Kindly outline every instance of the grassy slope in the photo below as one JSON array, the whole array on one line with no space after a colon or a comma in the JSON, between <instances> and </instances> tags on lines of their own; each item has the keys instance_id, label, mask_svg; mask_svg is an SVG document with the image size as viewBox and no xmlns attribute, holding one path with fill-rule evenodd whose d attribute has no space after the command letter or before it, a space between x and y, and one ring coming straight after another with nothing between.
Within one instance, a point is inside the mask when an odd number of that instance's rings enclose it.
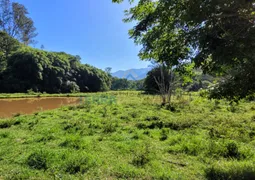
<instances>
[{"instance_id":1,"label":"grassy slope","mask_svg":"<svg viewBox=\"0 0 255 180\"><path fill-rule=\"evenodd\" d=\"M157 105L158 97L150 96L127 92L128 93L116 93L118 102L112 105L103 104L99 105L82 105L75 107L67 107L26 116L21 116L0 121L0 178L9 179L61 179L107 178L112 179L118 178L151 179L239 179L243 178L250 179L255 179L255 159L254 155L255 137L255 103L247 103L243 102L238 106L230 106L224 101L216 102L197 97L193 98L187 97L175 100L176 111L172 112Z\"/></svg>"}]
</instances>

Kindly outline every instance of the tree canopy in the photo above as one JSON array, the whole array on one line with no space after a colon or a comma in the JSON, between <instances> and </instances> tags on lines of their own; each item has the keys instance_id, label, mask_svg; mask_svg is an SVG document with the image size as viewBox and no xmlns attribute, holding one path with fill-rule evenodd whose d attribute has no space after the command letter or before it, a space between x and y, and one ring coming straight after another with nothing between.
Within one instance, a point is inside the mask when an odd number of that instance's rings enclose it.
<instances>
[{"instance_id":1,"label":"tree canopy","mask_svg":"<svg viewBox=\"0 0 255 180\"><path fill-rule=\"evenodd\" d=\"M17 50L17 49L20 45L19 43L16 39L12 38L6 33L2 31L0 31L0 73L4 70L6 69L7 63L7 59L10 53L13 51Z\"/></svg>"},{"instance_id":2,"label":"tree canopy","mask_svg":"<svg viewBox=\"0 0 255 180\"><path fill-rule=\"evenodd\" d=\"M135 21L138 23L129 32L135 43L143 45L139 55L141 59L153 59L159 62L164 62L173 66L178 66L191 60L195 63L196 67L201 67L204 72L215 73L225 77L223 82L218 83L216 97L241 98L255 92L255 74L253 70L255 67L255 55L253 50L255 45L255 1L245 0L185 0L181 1L177 0L139 0L135 6L126 12L126 22ZM121 0L113 0L113 2L121 2Z\"/></svg>"},{"instance_id":3,"label":"tree canopy","mask_svg":"<svg viewBox=\"0 0 255 180\"><path fill-rule=\"evenodd\" d=\"M142 90L144 89L143 84L144 80L143 79L141 80L133 81L135 80L130 80L123 78L112 77L111 91L112 90Z\"/></svg>"},{"instance_id":4,"label":"tree canopy","mask_svg":"<svg viewBox=\"0 0 255 180\"><path fill-rule=\"evenodd\" d=\"M81 64L80 57L67 54L63 52L50 52L32 48L25 46L20 46L16 47L19 43L5 33L3 33L6 41L10 42L10 48L7 49L9 54L7 56L1 56L1 63L6 65L0 73L0 82L1 86L0 92L27 92L29 89L37 92L60 93L65 93L81 91L82 92L92 92L110 90L111 78L108 74L101 70L86 64ZM1 41L0 53L4 55L6 52L5 45L5 41Z\"/></svg>"}]
</instances>

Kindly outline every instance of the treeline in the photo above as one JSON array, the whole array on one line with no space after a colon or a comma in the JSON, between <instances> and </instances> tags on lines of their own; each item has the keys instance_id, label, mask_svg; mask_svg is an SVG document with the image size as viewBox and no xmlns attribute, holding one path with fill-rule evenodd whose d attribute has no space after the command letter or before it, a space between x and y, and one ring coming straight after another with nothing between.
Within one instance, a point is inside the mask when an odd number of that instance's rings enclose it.
<instances>
[{"instance_id":1,"label":"treeline","mask_svg":"<svg viewBox=\"0 0 255 180\"><path fill-rule=\"evenodd\" d=\"M9 36L6 32L0 31L0 93L6 93L23 92L32 91L36 92L59 93L84 92L92 92L112 90L144 90L147 92L158 92L158 86L155 81L155 77L160 77L161 75L159 69L157 68L152 69L144 80L135 81L113 77L111 77L110 73L101 70L86 64L81 64L79 56L75 56L62 52L50 52L32 48L20 43L19 41ZM195 70L194 72L193 81L184 85L183 84L182 78L177 75L175 79L176 87L189 91L196 91L202 88L204 89L213 83L214 78L210 76L202 74L202 70Z\"/></svg>"},{"instance_id":2,"label":"treeline","mask_svg":"<svg viewBox=\"0 0 255 180\"><path fill-rule=\"evenodd\" d=\"M136 81L130 80L123 78L112 77L111 91L112 90L144 90L144 80L138 80Z\"/></svg>"},{"instance_id":3,"label":"treeline","mask_svg":"<svg viewBox=\"0 0 255 180\"><path fill-rule=\"evenodd\" d=\"M111 79L108 74L101 70L86 64L81 64L80 57L67 54L63 52L50 52L32 48L19 43L19 42L4 32L1 32L0 47L0 62L1 66L0 71L0 93L26 92L31 89L36 92L59 93L82 92L92 92L109 90L111 86Z\"/></svg>"},{"instance_id":4,"label":"treeline","mask_svg":"<svg viewBox=\"0 0 255 180\"><path fill-rule=\"evenodd\" d=\"M112 77L111 91L112 90L142 90L146 92L147 93L153 93L151 94L159 93L159 85L156 83L155 78L157 79L161 79L162 75L159 67L155 67L150 71L147 74L146 78L138 81L130 80L123 78ZM185 91L198 91L202 89L207 89L210 87L214 85L217 78L207 74L203 74L202 70L200 69L194 69L189 82L184 82L184 77L183 77L175 71L174 76L174 81L172 85L173 87L172 91L173 90L179 88L184 90ZM167 72L165 70L164 74L165 84L166 82L165 86L169 86L169 77Z\"/></svg>"}]
</instances>

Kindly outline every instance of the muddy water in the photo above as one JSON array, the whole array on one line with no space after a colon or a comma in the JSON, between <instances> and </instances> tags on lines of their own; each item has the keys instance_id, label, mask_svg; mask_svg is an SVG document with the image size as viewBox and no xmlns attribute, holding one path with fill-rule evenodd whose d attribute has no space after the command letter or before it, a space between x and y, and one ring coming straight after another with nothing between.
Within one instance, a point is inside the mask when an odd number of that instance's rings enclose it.
<instances>
[{"instance_id":1,"label":"muddy water","mask_svg":"<svg viewBox=\"0 0 255 180\"><path fill-rule=\"evenodd\" d=\"M4 118L11 117L16 114L18 113L23 114L31 114L35 112L37 112L54 109L58 108L65 105L74 105L80 103L80 99L78 98L65 98L60 97L62 98L36 98L16 99L0 99L0 118Z\"/></svg>"}]
</instances>

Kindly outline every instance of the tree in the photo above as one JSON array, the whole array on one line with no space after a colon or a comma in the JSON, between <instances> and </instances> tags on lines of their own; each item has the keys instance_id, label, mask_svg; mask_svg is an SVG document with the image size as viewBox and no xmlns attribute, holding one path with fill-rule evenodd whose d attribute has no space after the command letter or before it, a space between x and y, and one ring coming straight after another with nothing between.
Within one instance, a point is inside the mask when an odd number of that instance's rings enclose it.
<instances>
[{"instance_id":1,"label":"tree","mask_svg":"<svg viewBox=\"0 0 255 180\"><path fill-rule=\"evenodd\" d=\"M40 48L42 50L46 49L45 48L43 44L42 44Z\"/></svg>"},{"instance_id":2,"label":"tree","mask_svg":"<svg viewBox=\"0 0 255 180\"><path fill-rule=\"evenodd\" d=\"M34 38L37 36L36 29L34 26L34 23L32 19L28 17L28 12L24 5L17 3L11 3L10 0L0 0L0 30L4 31L12 37L17 39L26 45L35 43Z\"/></svg>"},{"instance_id":3,"label":"tree","mask_svg":"<svg viewBox=\"0 0 255 180\"><path fill-rule=\"evenodd\" d=\"M19 45L19 42L16 40L12 38L6 33L2 31L0 31L0 73L6 69L8 56L10 55L10 53L18 49Z\"/></svg>"},{"instance_id":4,"label":"tree","mask_svg":"<svg viewBox=\"0 0 255 180\"><path fill-rule=\"evenodd\" d=\"M129 89L130 84L128 80L124 78L119 78L113 77L112 82L111 90L125 90Z\"/></svg>"},{"instance_id":5,"label":"tree","mask_svg":"<svg viewBox=\"0 0 255 180\"><path fill-rule=\"evenodd\" d=\"M111 75L112 68L110 67L106 67L105 70L106 73L110 75Z\"/></svg>"},{"instance_id":6,"label":"tree","mask_svg":"<svg viewBox=\"0 0 255 180\"><path fill-rule=\"evenodd\" d=\"M160 94L160 95L162 99L162 103L163 105L167 104L171 104L171 100L172 94L175 89L176 85L176 82L174 81L176 77L175 73L173 69L169 71L164 64L162 65L163 64L155 66L151 71L149 71L146 78L145 79L144 84L144 88L147 93L154 94Z\"/></svg>"},{"instance_id":7,"label":"tree","mask_svg":"<svg viewBox=\"0 0 255 180\"><path fill-rule=\"evenodd\" d=\"M142 45L139 55L141 59L153 59L159 62L164 62L173 66L178 66L184 64L190 60L195 62L196 67L201 67L204 72L215 73L225 77L225 80L218 85L220 97L235 98L239 99L255 92L254 83L249 83L255 81L255 74L252 69L255 67L255 54L254 50L255 44L255 8L254 1L246 0L224 0L220 1L214 0L186 0L182 1L172 0L139 0L138 4L126 12L127 17L124 21L136 21L137 25L130 31L130 35L134 39L135 43ZM123 0L113 0L113 2L120 2ZM245 79L243 82L240 77ZM241 87L236 89L239 85ZM236 93L229 93L232 91Z\"/></svg>"}]
</instances>

